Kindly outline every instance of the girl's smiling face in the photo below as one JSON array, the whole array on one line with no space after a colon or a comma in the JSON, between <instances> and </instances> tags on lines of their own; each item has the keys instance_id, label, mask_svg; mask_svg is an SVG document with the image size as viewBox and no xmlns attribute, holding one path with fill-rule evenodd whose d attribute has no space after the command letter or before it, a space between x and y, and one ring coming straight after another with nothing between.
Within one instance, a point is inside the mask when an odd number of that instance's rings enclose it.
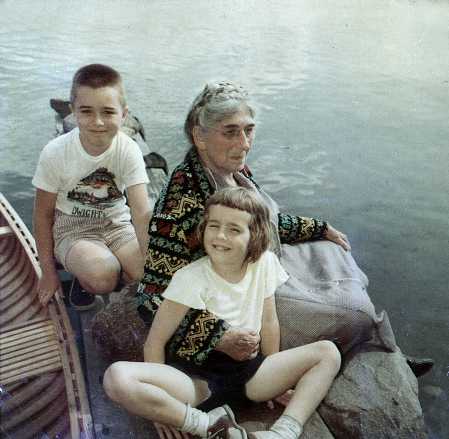
<instances>
[{"instance_id":1,"label":"girl's smiling face","mask_svg":"<svg viewBox=\"0 0 449 439\"><path fill-rule=\"evenodd\" d=\"M212 205L208 211L208 216L204 232L204 247L214 267L220 267L220 271L225 268L234 272L239 271L246 270L246 265L245 263L248 252L248 245L251 237L249 227L251 216L248 212L219 205Z\"/></svg>"}]
</instances>

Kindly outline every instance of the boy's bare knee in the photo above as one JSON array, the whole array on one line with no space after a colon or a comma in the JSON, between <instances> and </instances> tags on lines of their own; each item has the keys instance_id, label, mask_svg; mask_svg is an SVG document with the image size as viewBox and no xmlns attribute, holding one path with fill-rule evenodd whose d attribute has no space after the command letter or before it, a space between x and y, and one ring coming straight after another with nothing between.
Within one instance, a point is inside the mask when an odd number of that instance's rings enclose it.
<instances>
[{"instance_id":1,"label":"boy's bare knee","mask_svg":"<svg viewBox=\"0 0 449 439\"><path fill-rule=\"evenodd\" d=\"M120 266L116 264L109 264L107 260L101 259L96 259L89 264L89 268L84 270L78 276L81 283L86 290L92 293L99 294L108 293L113 291L119 280Z\"/></svg>"},{"instance_id":2,"label":"boy's bare knee","mask_svg":"<svg viewBox=\"0 0 449 439\"><path fill-rule=\"evenodd\" d=\"M123 274L123 279L125 283L133 283L141 281L142 278L144 273L143 268L140 270L141 269L131 270L133 271L128 270L124 271Z\"/></svg>"},{"instance_id":3,"label":"boy's bare knee","mask_svg":"<svg viewBox=\"0 0 449 439\"><path fill-rule=\"evenodd\" d=\"M84 242L80 242L71 249L68 254L66 260L67 268L72 274L78 278L83 288L92 293L99 294L108 293L113 291L119 279L121 267L118 260L109 250L102 248L98 249L94 247L94 251L92 251L92 245Z\"/></svg>"},{"instance_id":4,"label":"boy's bare knee","mask_svg":"<svg viewBox=\"0 0 449 439\"><path fill-rule=\"evenodd\" d=\"M85 277L82 279L80 281L85 290L94 294L101 294L108 293L112 292L117 284L118 280L118 274L112 274L109 276L100 277L99 275L96 275L92 278Z\"/></svg>"},{"instance_id":5,"label":"boy's bare knee","mask_svg":"<svg viewBox=\"0 0 449 439\"><path fill-rule=\"evenodd\" d=\"M144 261L142 257L130 257L127 261L122 264L122 274L123 278L127 283L131 283L136 282L141 280L144 274Z\"/></svg>"}]
</instances>

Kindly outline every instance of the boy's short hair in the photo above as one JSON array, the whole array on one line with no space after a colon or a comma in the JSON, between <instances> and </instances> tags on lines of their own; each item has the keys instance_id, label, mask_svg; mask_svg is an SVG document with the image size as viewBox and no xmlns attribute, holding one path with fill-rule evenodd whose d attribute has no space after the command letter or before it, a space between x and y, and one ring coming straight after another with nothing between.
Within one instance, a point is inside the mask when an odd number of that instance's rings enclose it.
<instances>
[{"instance_id":1,"label":"boy's short hair","mask_svg":"<svg viewBox=\"0 0 449 439\"><path fill-rule=\"evenodd\" d=\"M87 86L95 89L108 86L117 88L119 92L121 106L126 108L126 98L122 80L120 73L111 67L101 64L91 64L80 68L75 74L73 78L72 83L70 98L71 103L74 104L76 97L77 91L80 86Z\"/></svg>"},{"instance_id":2,"label":"boy's short hair","mask_svg":"<svg viewBox=\"0 0 449 439\"><path fill-rule=\"evenodd\" d=\"M252 262L256 262L264 252L268 249L271 242L271 233L270 213L268 208L257 192L241 187L229 187L216 192L206 201L204 214L198 226L197 231L198 239L202 244L204 240L204 234L208 219L210 206L219 205L247 212L251 217L249 224L250 238L248 245L248 251L245 261Z\"/></svg>"}]
</instances>

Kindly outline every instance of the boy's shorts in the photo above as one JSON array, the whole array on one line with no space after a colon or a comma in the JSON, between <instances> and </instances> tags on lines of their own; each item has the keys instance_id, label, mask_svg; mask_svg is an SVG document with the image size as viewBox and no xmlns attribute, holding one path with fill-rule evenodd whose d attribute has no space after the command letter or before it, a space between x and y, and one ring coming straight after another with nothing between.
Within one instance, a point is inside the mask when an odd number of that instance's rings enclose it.
<instances>
[{"instance_id":1,"label":"boy's shorts","mask_svg":"<svg viewBox=\"0 0 449 439\"><path fill-rule=\"evenodd\" d=\"M64 267L67 271L66 260L66 256L75 243L82 240L104 243L113 253L117 251L124 245L136 238L135 230L130 221L117 219L117 220L94 218L88 218L73 216L65 214L58 210L55 210L55 216L53 228L54 248L54 254L56 258Z\"/></svg>"}]
</instances>

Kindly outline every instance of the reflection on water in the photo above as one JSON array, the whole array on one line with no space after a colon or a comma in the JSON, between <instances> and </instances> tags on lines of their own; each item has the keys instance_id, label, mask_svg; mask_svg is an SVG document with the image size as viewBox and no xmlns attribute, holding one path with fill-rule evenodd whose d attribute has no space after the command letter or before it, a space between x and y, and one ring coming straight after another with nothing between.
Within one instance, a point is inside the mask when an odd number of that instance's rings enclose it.
<instances>
[{"instance_id":1,"label":"reflection on water","mask_svg":"<svg viewBox=\"0 0 449 439\"><path fill-rule=\"evenodd\" d=\"M259 0L218 2L177 0L144 2L135 0L75 2L39 1L0 1L0 187L30 225L32 190L29 184L41 149L54 133L53 115L48 103L50 97L67 98L72 75L79 66L92 62L110 63L124 74L130 107L144 123L152 148L165 155L171 167L181 160L188 146L182 136L182 120L192 99L207 79L235 79L249 88L258 108L258 132L249 161L256 178L286 208L306 215L326 217L350 235L356 257L371 279L371 295L377 306L388 309L403 351L434 356L438 362L434 372L424 380L428 386L442 387L446 399L449 387L443 363L448 358L447 289L449 282L447 237L448 190L449 42L447 36L449 3L437 1L381 0L374 2L292 0L281 2ZM423 407L434 432L446 437L440 399L423 392Z\"/></svg>"},{"instance_id":2,"label":"reflection on water","mask_svg":"<svg viewBox=\"0 0 449 439\"><path fill-rule=\"evenodd\" d=\"M261 152L254 158L250 159L251 167L257 170L258 175L263 176L264 188L276 198L278 194L289 192L301 198L315 195L316 189L325 186L329 188L333 185L329 178L329 164L326 151L306 145L299 145L295 144L287 145L282 145L276 144L274 148L263 142L261 146ZM287 154L289 158L288 165L275 165L279 160L279 154Z\"/></svg>"}]
</instances>

